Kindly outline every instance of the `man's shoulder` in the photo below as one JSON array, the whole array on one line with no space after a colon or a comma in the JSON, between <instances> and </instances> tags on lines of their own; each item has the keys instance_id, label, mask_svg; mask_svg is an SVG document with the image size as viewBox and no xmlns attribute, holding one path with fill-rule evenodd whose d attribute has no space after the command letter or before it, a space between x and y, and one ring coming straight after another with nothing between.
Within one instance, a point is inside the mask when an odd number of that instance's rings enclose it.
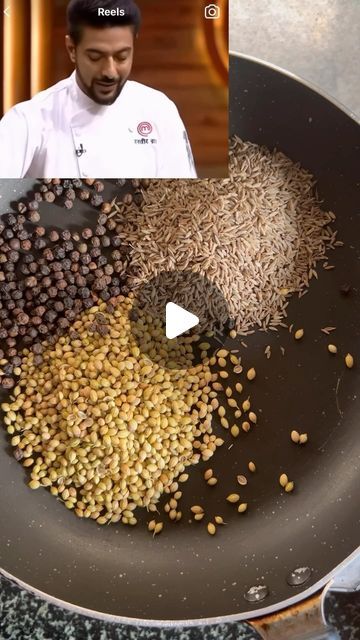
<instances>
[{"instance_id":1,"label":"man's shoulder","mask_svg":"<svg viewBox=\"0 0 360 640\"><path fill-rule=\"evenodd\" d=\"M60 81L54 85L40 92L29 100L16 104L14 109L20 113L26 114L31 111L32 112L38 109L40 110L44 108L48 105L52 105L54 99L58 99L61 94L67 92L71 83L71 77Z\"/></svg>"},{"instance_id":2,"label":"man's shoulder","mask_svg":"<svg viewBox=\"0 0 360 640\"><path fill-rule=\"evenodd\" d=\"M132 99L146 100L148 105L150 101L150 103L166 108L170 108L174 106L174 104L168 96L164 93L156 89L150 87L141 83L134 81L127 81L128 91L131 95Z\"/></svg>"}]
</instances>

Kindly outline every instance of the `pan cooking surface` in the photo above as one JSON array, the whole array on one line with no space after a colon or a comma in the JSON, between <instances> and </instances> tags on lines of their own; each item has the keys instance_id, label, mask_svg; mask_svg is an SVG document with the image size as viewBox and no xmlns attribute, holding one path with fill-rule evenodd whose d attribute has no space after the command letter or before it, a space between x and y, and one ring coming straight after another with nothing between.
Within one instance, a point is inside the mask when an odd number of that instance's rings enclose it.
<instances>
[{"instance_id":1,"label":"pan cooking surface","mask_svg":"<svg viewBox=\"0 0 360 640\"><path fill-rule=\"evenodd\" d=\"M211 461L192 468L189 481L183 486L182 521L174 525L164 518L165 528L154 540L144 527L148 518L143 513L136 528L115 525L101 527L90 521L77 519L45 490L31 491L24 485L25 472L12 456L5 431L0 436L1 527L0 532L0 564L4 570L33 587L69 603L108 614L157 620L186 620L239 614L275 605L290 598L300 598L302 592L321 580L358 547L360 530L358 480L360 460L360 369L346 370L342 357L331 357L325 346L331 341L338 345L339 355L350 351L360 363L359 332L360 301L358 287L360 272L360 190L357 172L360 158L359 126L329 102L294 80L254 62L233 58L231 68L231 131L246 140L277 147L314 173L319 181L319 191L327 207L335 211L337 219L334 225L346 246L331 253L332 272L319 269L319 281L313 280L308 294L301 299L292 299L288 308L289 321L305 329L305 338L298 344L287 331L257 333L245 339L248 349L240 348L244 366L255 366L258 375L251 396L259 423L249 434L241 433L230 450L231 438L225 434L226 443ZM70 214L54 207L46 213L44 223L65 227L70 216L75 226L84 224L84 212L76 209ZM297 567L309 567L313 570L305 585L290 587L285 578ZM242 517L224 498L236 489L250 506ZM269 593L262 602L249 603L243 595L253 585L266 585ZM290 496L282 493L277 480L284 471L295 481L296 489ZM189 524L190 505L202 504L210 518ZM227 523L212 537L206 533L206 523L219 513ZM291 428L308 433L309 441L304 448L291 444L289 435ZM206 487L202 475L210 465L219 481L215 488ZM249 480L246 487L236 487L235 476L245 472ZM319 330L327 325L338 327L330 339ZM344 283L352 284L352 292L344 298L338 291ZM257 472L251 475L246 469L250 459L256 462ZM3 212L5 199L12 200L1 184ZM268 343L273 351L268 361L263 352ZM224 430L218 425L214 431L224 437Z\"/></svg>"}]
</instances>

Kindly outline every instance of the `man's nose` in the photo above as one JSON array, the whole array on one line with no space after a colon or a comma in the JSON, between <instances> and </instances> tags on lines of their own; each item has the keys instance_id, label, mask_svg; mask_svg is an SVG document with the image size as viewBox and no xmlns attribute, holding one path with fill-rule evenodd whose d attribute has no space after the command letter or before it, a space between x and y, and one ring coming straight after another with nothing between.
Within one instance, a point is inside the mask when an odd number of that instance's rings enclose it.
<instances>
[{"instance_id":1,"label":"man's nose","mask_svg":"<svg viewBox=\"0 0 360 640\"><path fill-rule=\"evenodd\" d=\"M113 78L117 76L117 72L115 63L114 59L111 57L106 60L106 62L102 70L103 77L104 76L105 76L109 78Z\"/></svg>"}]
</instances>

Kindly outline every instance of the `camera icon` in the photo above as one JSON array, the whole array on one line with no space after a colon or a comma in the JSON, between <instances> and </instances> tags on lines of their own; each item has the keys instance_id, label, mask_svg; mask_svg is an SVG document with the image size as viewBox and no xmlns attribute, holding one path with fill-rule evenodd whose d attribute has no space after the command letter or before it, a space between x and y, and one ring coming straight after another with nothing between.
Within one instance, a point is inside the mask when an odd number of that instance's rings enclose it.
<instances>
[{"instance_id":1,"label":"camera icon","mask_svg":"<svg viewBox=\"0 0 360 640\"><path fill-rule=\"evenodd\" d=\"M205 7L205 18L208 19L219 19L220 17L220 7L214 4L210 4Z\"/></svg>"}]
</instances>

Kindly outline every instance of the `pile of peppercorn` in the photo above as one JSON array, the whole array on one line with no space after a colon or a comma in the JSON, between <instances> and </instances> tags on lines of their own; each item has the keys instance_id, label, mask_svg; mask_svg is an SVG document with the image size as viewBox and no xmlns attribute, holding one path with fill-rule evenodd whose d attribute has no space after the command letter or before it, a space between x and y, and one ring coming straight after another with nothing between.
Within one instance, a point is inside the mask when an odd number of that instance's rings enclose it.
<instances>
[{"instance_id":1,"label":"pile of peppercorn","mask_svg":"<svg viewBox=\"0 0 360 640\"><path fill-rule=\"evenodd\" d=\"M58 336L67 330L84 309L92 307L99 299L111 303L116 296L128 293L127 278L132 275L129 248L119 237L121 226L111 217L112 204L99 199L99 192L103 190L104 184L97 180L87 180L86 186L79 180L45 180L31 200L18 202L18 214L8 213L3 216L0 225L0 338L2 347L0 351L0 385L7 390L15 386L16 369L21 363L20 353L23 347L32 348L36 355L36 364L42 364L42 341L55 342ZM39 224L41 220L39 203L43 200L54 203L57 198L65 198L64 203L74 202L75 197L89 200L92 206L101 207L101 212L97 212L95 228L84 228L74 231L66 230L46 229ZM133 201L133 194L127 193L123 198L120 206L124 207ZM139 186L138 181L133 181L136 190ZM94 191L89 191L88 186L94 187ZM70 210L70 204L64 204Z\"/></svg>"}]
</instances>

